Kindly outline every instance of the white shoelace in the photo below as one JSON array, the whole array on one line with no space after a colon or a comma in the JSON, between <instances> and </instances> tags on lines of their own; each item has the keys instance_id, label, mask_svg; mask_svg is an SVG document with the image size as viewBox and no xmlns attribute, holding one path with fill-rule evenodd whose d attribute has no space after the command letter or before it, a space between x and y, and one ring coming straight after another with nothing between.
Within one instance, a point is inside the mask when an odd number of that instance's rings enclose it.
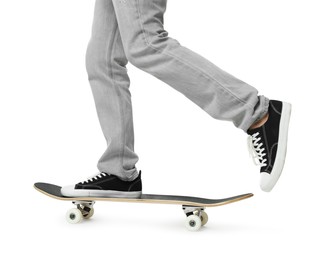
<instances>
[{"instance_id":1,"label":"white shoelace","mask_svg":"<svg viewBox=\"0 0 322 260\"><path fill-rule=\"evenodd\" d=\"M260 142L261 138L259 136L258 138L259 132L258 132L251 135L248 138L248 147L249 153L252 158L255 165L259 165L260 167L267 166L267 162L266 164L267 159L263 157L267 154L265 152L264 154L265 148L261 146L263 146L263 142Z\"/></svg>"},{"instance_id":2,"label":"white shoelace","mask_svg":"<svg viewBox=\"0 0 322 260\"><path fill-rule=\"evenodd\" d=\"M90 177L87 177L89 178L85 181L81 182L82 184L91 182L100 178L107 176L109 174L107 174L103 172L99 172L101 173L96 173L96 174Z\"/></svg>"}]
</instances>

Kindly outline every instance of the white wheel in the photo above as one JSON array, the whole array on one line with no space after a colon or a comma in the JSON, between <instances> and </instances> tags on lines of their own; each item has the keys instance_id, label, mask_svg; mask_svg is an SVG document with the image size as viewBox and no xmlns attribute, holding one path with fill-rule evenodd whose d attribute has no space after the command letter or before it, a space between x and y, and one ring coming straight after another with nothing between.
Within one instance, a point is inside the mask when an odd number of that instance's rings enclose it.
<instances>
[{"instance_id":1,"label":"white wheel","mask_svg":"<svg viewBox=\"0 0 322 260\"><path fill-rule=\"evenodd\" d=\"M208 216L206 212L204 211L202 211L201 215L200 219L201 217L201 224L202 226L206 225L206 224L208 221Z\"/></svg>"},{"instance_id":2,"label":"white wheel","mask_svg":"<svg viewBox=\"0 0 322 260\"><path fill-rule=\"evenodd\" d=\"M202 224L200 217L196 215L191 215L186 218L186 224L185 222L186 228L190 231L195 231L199 230Z\"/></svg>"},{"instance_id":3,"label":"white wheel","mask_svg":"<svg viewBox=\"0 0 322 260\"><path fill-rule=\"evenodd\" d=\"M78 209L77 208L73 208L69 210L68 210L66 214L66 219L69 223L74 224L79 223L83 218L82 212Z\"/></svg>"},{"instance_id":4,"label":"white wheel","mask_svg":"<svg viewBox=\"0 0 322 260\"><path fill-rule=\"evenodd\" d=\"M84 216L83 214L83 218L85 219L88 219L92 217L94 213L94 208L92 207L91 206L90 210L87 215Z\"/></svg>"}]
</instances>

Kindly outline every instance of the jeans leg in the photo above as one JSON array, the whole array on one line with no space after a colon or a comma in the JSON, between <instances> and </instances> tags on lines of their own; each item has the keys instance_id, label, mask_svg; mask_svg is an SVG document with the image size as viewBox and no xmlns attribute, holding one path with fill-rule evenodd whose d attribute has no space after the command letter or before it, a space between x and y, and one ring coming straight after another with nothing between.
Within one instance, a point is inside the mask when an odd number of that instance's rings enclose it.
<instances>
[{"instance_id":1,"label":"jeans leg","mask_svg":"<svg viewBox=\"0 0 322 260\"><path fill-rule=\"evenodd\" d=\"M125 55L115 14L113 5L111 0L96 0L93 25L91 38L86 53L86 66L89 80L95 102L97 112L101 127L107 143L107 149L98 161L98 170L118 176L124 180L134 180L138 175L135 165L138 160L138 156L134 153L134 134L132 113L131 96L129 89L130 84L130 80L127 73L126 65L128 61Z\"/></svg>"},{"instance_id":2,"label":"jeans leg","mask_svg":"<svg viewBox=\"0 0 322 260\"><path fill-rule=\"evenodd\" d=\"M267 113L269 100L263 96L259 96L256 89L219 68L205 58L183 46L176 40L168 36L168 32L164 29L163 22L163 16L166 9L167 0L112 0L114 5L116 15L125 52L128 59L133 65L151 74L176 89L214 118L222 120L232 121L235 126L245 131L256 121L262 117Z\"/></svg>"}]
</instances>

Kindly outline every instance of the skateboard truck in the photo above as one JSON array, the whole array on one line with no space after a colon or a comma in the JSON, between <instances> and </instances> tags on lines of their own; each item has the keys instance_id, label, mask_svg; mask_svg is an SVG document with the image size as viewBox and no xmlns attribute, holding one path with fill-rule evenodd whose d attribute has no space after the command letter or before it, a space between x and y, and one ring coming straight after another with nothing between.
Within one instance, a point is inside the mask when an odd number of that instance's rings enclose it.
<instances>
[{"instance_id":1,"label":"skateboard truck","mask_svg":"<svg viewBox=\"0 0 322 260\"><path fill-rule=\"evenodd\" d=\"M73 204L76 205L77 208L73 208L67 211L66 216L67 221L70 223L77 223L83 219L88 219L93 216L94 212L94 210L93 206L95 203L95 201L72 201Z\"/></svg>"},{"instance_id":2,"label":"skateboard truck","mask_svg":"<svg viewBox=\"0 0 322 260\"><path fill-rule=\"evenodd\" d=\"M186 228L191 231L195 231L199 229L200 227L205 225L208 221L208 216L206 212L204 211L205 209L205 207L183 205L182 208L184 212L185 215L187 216L185 226L186 224Z\"/></svg>"}]
</instances>

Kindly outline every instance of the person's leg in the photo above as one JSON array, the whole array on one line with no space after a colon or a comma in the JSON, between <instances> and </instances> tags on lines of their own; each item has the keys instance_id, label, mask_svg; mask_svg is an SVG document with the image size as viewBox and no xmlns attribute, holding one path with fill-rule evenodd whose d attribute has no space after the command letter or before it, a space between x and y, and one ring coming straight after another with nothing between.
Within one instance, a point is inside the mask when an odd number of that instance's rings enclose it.
<instances>
[{"instance_id":1,"label":"person's leg","mask_svg":"<svg viewBox=\"0 0 322 260\"><path fill-rule=\"evenodd\" d=\"M91 86L100 123L107 142L107 148L105 152L98 162L99 173L88 179L75 185L69 185L61 188L62 195L69 197L116 197L137 198L141 196L142 191L141 174L136 171L135 164L138 160L137 156L134 152L134 139L132 115L131 98L129 87L130 81L128 76L126 67L127 61L123 48L113 6L111 0L96 0L92 36L88 46L86 57L86 64L89 80Z\"/></svg>"},{"instance_id":2,"label":"person's leg","mask_svg":"<svg viewBox=\"0 0 322 260\"><path fill-rule=\"evenodd\" d=\"M171 86L183 94L209 114L216 119L232 121L236 126L246 132L251 125L256 121L262 118L267 113L268 109L269 100L263 96L258 96L258 91L251 86L222 70L206 59L183 46L176 40L168 36L168 34L163 25L163 16L166 9L167 0L127 0L123 1L117 0L112 0L114 5L121 36L125 52L128 59L133 65L153 75Z\"/></svg>"},{"instance_id":3,"label":"person's leg","mask_svg":"<svg viewBox=\"0 0 322 260\"><path fill-rule=\"evenodd\" d=\"M125 55L115 14L113 5L111 0L97 0L95 6L94 18L92 30L92 35L87 49L86 58L86 65L88 76L94 99L101 127L107 143L107 149L98 162L98 167L99 171L111 174L128 181L135 179L138 175L138 170L134 167L139 158L134 151L134 135L132 114L131 95L129 90L130 80L127 73L126 65L128 61Z\"/></svg>"},{"instance_id":4,"label":"person's leg","mask_svg":"<svg viewBox=\"0 0 322 260\"><path fill-rule=\"evenodd\" d=\"M163 16L166 9L167 0L112 0L113 2L125 53L129 61L137 67L153 75L179 91L213 117L217 119L232 121L235 126L250 134L250 144L253 153L261 167L261 186L263 190L270 191L276 183L282 171L286 153L288 127L291 110L291 105L285 102L270 100L263 96L258 96L258 90L222 70L206 59L183 46L177 41L169 37L163 25Z\"/></svg>"}]
</instances>

